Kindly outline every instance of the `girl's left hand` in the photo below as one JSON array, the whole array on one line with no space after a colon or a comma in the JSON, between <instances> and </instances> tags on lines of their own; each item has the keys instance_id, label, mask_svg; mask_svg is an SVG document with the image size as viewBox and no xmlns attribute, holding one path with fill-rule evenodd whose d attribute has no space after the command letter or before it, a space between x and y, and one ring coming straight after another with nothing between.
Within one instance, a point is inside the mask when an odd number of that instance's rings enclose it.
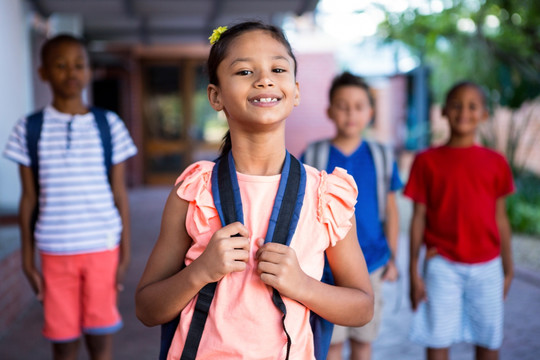
<instances>
[{"instance_id":1,"label":"girl's left hand","mask_svg":"<svg viewBox=\"0 0 540 360\"><path fill-rule=\"evenodd\" d=\"M256 260L258 260L258 265L257 269L261 279L264 283L278 290L280 294L292 299L297 299L299 294L301 294L305 287L307 276L300 267L295 251L290 247L285 245L274 243L261 244L256 254ZM264 239L259 239L260 243L264 243Z\"/></svg>"},{"instance_id":2,"label":"girl's left hand","mask_svg":"<svg viewBox=\"0 0 540 360\"><path fill-rule=\"evenodd\" d=\"M509 291L510 289L511 283L513 278L513 274L505 274L504 277L504 284L503 293L504 299L506 299Z\"/></svg>"}]
</instances>

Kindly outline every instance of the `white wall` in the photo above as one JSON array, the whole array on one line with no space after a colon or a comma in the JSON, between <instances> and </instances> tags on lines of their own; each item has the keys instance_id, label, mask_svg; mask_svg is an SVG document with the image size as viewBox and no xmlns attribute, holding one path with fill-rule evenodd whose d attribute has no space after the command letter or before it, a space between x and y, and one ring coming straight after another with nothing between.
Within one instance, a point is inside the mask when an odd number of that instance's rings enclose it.
<instances>
[{"instance_id":1,"label":"white wall","mask_svg":"<svg viewBox=\"0 0 540 360\"><path fill-rule=\"evenodd\" d=\"M31 87L30 50L27 20L27 9L26 2L22 0L1 0L0 6L0 58L0 153L4 150L8 137L17 119L32 110L33 101ZM0 212L9 211L13 212L17 210L20 191L18 168L16 164L0 155Z\"/></svg>"}]
</instances>

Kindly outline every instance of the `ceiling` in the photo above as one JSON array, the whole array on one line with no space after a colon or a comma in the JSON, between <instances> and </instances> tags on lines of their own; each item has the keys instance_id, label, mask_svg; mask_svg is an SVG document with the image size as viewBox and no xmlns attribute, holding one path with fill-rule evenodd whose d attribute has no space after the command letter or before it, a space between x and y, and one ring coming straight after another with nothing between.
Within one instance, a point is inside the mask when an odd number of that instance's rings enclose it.
<instances>
[{"instance_id":1,"label":"ceiling","mask_svg":"<svg viewBox=\"0 0 540 360\"><path fill-rule=\"evenodd\" d=\"M291 14L301 15L314 10L319 0L28 0L37 12L46 18L53 14L68 14L77 16L82 20L83 36L88 42L161 44L176 42L205 42L215 27L249 19L255 19L279 25L284 15Z\"/></svg>"}]
</instances>

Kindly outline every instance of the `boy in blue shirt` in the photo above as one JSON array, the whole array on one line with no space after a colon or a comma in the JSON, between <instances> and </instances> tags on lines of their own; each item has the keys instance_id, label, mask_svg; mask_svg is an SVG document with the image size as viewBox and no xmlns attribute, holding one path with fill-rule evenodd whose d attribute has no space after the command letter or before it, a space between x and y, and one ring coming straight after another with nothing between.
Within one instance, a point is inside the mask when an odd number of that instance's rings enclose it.
<instances>
[{"instance_id":1,"label":"boy in blue shirt","mask_svg":"<svg viewBox=\"0 0 540 360\"><path fill-rule=\"evenodd\" d=\"M382 314L381 287L382 281L395 281L399 275L394 260L398 246L399 222L395 192L402 187L392 149L384 145L363 139L362 132L367 127L374 115L374 101L370 93L370 89L363 79L348 72L334 78L329 94L330 105L326 113L336 126L336 136L332 139L323 140L310 144L302 156L302 162L330 172L337 166L345 169L354 177L359 191L355 211L358 238L365 257L373 287L375 299L375 311L373 321L361 328L350 328L335 326L327 359L340 359L343 343L347 340L351 341L351 359L371 359L371 344L378 335ZM331 273L326 263L323 281L333 282Z\"/></svg>"}]
</instances>

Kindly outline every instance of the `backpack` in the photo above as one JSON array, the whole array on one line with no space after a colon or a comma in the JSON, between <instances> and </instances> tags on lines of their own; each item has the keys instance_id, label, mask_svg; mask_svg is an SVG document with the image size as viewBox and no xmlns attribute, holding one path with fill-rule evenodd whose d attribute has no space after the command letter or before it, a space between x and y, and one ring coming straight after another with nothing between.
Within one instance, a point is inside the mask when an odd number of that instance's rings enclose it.
<instances>
[{"instance_id":1,"label":"backpack","mask_svg":"<svg viewBox=\"0 0 540 360\"><path fill-rule=\"evenodd\" d=\"M39 167L38 144L41 134L44 117L43 109L28 116L26 123L26 138L28 153L30 160L30 166L32 170L37 197L40 193L39 186ZM95 107L91 107L90 110L93 114L98 128L104 152L104 160L107 176L110 183L110 170L112 166L112 140L110 128L106 115L106 110ZM34 227L37 220L37 216L39 211L39 200L33 215L32 226Z\"/></svg>"},{"instance_id":2,"label":"backpack","mask_svg":"<svg viewBox=\"0 0 540 360\"><path fill-rule=\"evenodd\" d=\"M394 155L393 151L390 147L374 141L364 140L368 146L372 155L374 161L376 176L378 211L379 209L379 220L384 224L386 217L387 196L390 190L394 159ZM314 167L320 170L326 170L328 164L328 160L330 148L330 140L322 140L313 143L308 146L304 153L304 163Z\"/></svg>"},{"instance_id":3,"label":"backpack","mask_svg":"<svg viewBox=\"0 0 540 360\"><path fill-rule=\"evenodd\" d=\"M288 246L297 224L305 190L305 171L301 163L289 153L283 169L288 169L289 177L284 189L283 198L297 198L296 203L292 206L293 202L283 202L276 218L272 217L269 226L269 232L273 233L272 242L279 242ZM232 157L229 152L229 157L223 157L217 160L212 172L212 189L215 204L223 226L238 220L242 222L243 214L239 213L235 205L239 201L231 190L238 187L230 173ZM195 359L205 323L217 283L213 283L205 286L200 292L196 303L192 321L190 325L181 359L186 360ZM172 340L180 319L180 314L177 317L161 326L161 339L159 359L162 360L166 359ZM285 328L286 309L279 293L274 289L272 298L274 303L283 313L282 321L284 330L288 340L287 347L287 360L290 352L291 340ZM317 343L318 334L321 330L320 325L310 320L315 342L315 355L317 360L326 359L326 352L320 353ZM273 218L275 223L271 224ZM220 189L217 193L216 188Z\"/></svg>"}]
</instances>

